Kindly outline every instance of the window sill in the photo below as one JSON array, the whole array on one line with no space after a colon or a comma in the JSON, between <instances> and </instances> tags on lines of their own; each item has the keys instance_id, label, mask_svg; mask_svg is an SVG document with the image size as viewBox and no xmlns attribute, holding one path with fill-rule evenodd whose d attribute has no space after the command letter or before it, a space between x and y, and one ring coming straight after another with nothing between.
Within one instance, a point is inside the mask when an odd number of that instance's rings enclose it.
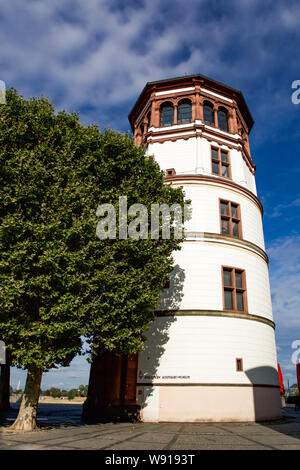
<instances>
[{"instance_id":1,"label":"window sill","mask_svg":"<svg viewBox=\"0 0 300 470\"><path fill-rule=\"evenodd\" d=\"M232 177L228 176L229 177L219 175L212 172L212 174L211 172L212 176L220 178L227 180L232 180Z\"/></svg>"},{"instance_id":2,"label":"window sill","mask_svg":"<svg viewBox=\"0 0 300 470\"><path fill-rule=\"evenodd\" d=\"M243 313L247 314L249 313L248 311L231 309L227 309L223 308L224 313L225 312L232 313L243 314Z\"/></svg>"}]
</instances>

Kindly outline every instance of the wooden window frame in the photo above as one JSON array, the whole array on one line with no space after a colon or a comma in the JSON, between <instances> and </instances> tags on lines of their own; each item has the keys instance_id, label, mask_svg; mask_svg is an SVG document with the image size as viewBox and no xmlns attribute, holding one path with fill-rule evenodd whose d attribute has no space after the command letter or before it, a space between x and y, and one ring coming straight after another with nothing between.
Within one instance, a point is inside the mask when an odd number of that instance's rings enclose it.
<instances>
[{"instance_id":1,"label":"wooden window frame","mask_svg":"<svg viewBox=\"0 0 300 470\"><path fill-rule=\"evenodd\" d=\"M165 101L160 105L159 114L159 126L162 127L166 127L173 126L175 123L175 110L174 103L170 101ZM168 108L166 107L172 108L173 112L172 118L172 122L171 123L165 124L164 125L162 116L163 110L163 108Z\"/></svg>"},{"instance_id":2,"label":"wooden window frame","mask_svg":"<svg viewBox=\"0 0 300 470\"><path fill-rule=\"evenodd\" d=\"M224 106L220 106L217 111L218 129L223 130L221 131L229 133L229 126L228 111ZM220 126L219 121L219 113L224 113L226 118L226 129L222 129Z\"/></svg>"},{"instance_id":3,"label":"wooden window frame","mask_svg":"<svg viewBox=\"0 0 300 470\"><path fill-rule=\"evenodd\" d=\"M244 370L243 363L243 359L241 358L236 358L236 371L239 372L243 372ZM239 362L241 364L241 368L239 368L239 364L238 366Z\"/></svg>"},{"instance_id":4,"label":"wooden window frame","mask_svg":"<svg viewBox=\"0 0 300 470\"><path fill-rule=\"evenodd\" d=\"M212 102L208 100L204 100L203 103L203 120L204 124L209 126L212 127L216 127L216 119L214 106ZM206 107L211 109L212 117L212 122L208 121L205 120L205 113L204 108Z\"/></svg>"},{"instance_id":5,"label":"wooden window frame","mask_svg":"<svg viewBox=\"0 0 300 470\"><path fill-rule=\"evenodd\" d=\"M236 203L236 202L223 199L219 198L219 203L220 225L220 234L225 235L231 236L237 238L243 238L242 229L241 213L240 204ZM223 233L222 230L222 219L224 219L228 220L229 224L229 233L227 234ZM225 203L228 204L228 209L229 215L222 214L221 209L221 203ZM237 236L233 234L232 223L233 222L237 222L238 224L238 234ZM232 205L237 206L237 217L232 217L231 207Z\"/></svg>"},{"instance_id":6,"label":"wooden window frame","mask_svg":"<svg viewBox=\"0 0 300 470\"><path fill-rule=\"evenodd\" d=\"M247 292L246 277L246 273L243 269L230 266L222 266L221 272L222 280L223 304L223 311L232 311L237 312L248 313ZM229 289L232 293L232 300L233 308L229 309L225 307L225 291ZM224 270L231 270L231 279L232 285L227 287L224 283ZM236 293L238 292L243 294L243 310L237 309L237 300ZM235 273L237 272L242 273L242 287L240 288L236 287Z\"/></svg>"},{"instance_id":7,"label":"wooden window frame","mask_svg":"<svg viewBox=\"0 0 300 470\"><path fill-rule=\"evenodd\" d=\"M169 168L171 169L166 169L165 174L166 177L170 177L176 175L176 172L174 168ZM171 174L167 174L170 172L171 172Z\"/></svg>"},{"instance_id":8,"label":"wooden window frame","mask_svg":"<svg viewBox=\"0 0 300 470\"><path fill-rule=\"evenodd\" d=\"M223 178L232 179L231 167L230 152L226 150L215 146L211 146L211 171L212 175L221 177ZM226 166L228 169L228 176L223 176L222 173L222 165ZM213 163L217 163L219 171L218 174L213 172ZM223 152L227 154L227 162L222 161L221 158L221 153ZM213 150L217 151L218 158L213 158Z\"/></svg>"},{"instance_id":9,"label":"wooden window frame","mask_svg":"<svg viewBox=\"0 0 300 470\"><path fill-rule=\"evenodd\" d=\"M188 99L184 98L179 101L177 105L177 124L184 124L192 122L192 104L190 99ZM190 108L189 119L188 121L183 120L185 121L180 120L180 105L186 105L184 104L189 105Z\"/></svg>"}]
</instances>

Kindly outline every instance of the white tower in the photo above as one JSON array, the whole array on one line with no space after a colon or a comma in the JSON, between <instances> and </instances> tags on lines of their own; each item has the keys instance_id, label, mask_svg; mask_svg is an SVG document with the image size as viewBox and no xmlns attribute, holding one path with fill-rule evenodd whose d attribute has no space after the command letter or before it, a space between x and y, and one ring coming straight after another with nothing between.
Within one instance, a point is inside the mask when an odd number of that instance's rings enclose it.
<instances>
[{"instance_id":1,"label":"white tower","mask_svg":"<svg viewBox=\"0 0 300 470\"><path fill-rule=\"evenodd\" d=\"M255 167L250 154L248 135L254 122L241 92L201 75L193 75L149 83L145 87L129 116L136 143L146 145L147 153L153 155L166 174L165 183L174 186L182 186L188 199L192 200L192 218L186 227L186 238L180 251L174 254L175 268L168 286L164 289L157 318L147 334L148 340L143 353L139 355L137 373L137 401L142 407L141 417L145 421L250 421L279 418L281 412L274 330L268 272L268 258L265 252L262 222L262 206L256 195Z\"/></svg>"}]
</instances>

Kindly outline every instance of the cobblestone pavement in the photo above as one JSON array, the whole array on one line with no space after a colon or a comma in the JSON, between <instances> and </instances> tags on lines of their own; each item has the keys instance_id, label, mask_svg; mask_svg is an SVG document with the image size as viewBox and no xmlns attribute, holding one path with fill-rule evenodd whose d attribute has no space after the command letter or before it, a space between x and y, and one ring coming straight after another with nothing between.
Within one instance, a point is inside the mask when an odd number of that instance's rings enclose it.
<instances>
[{"instance_id":1,"label":"cobblestone pavement","mask_svg":"<svg viewBox=\"0 0 300 470\"><path fill-rule=\"evenodd\" d=\"M21 450L25 449L32 450L76 450L80 449L87 450L214 450L272 450L276 449L289 450L300 450L300 413L291 408L284 410L284 416L281 420L268 423L138 423L111 423L92 425L80 425L81 405L52 405L40 404L39 409L39 429L32 432L13 432L8 429L16 416L17 410L13 410L0 419L0 449Z\"/></svg>"}]
</instances>

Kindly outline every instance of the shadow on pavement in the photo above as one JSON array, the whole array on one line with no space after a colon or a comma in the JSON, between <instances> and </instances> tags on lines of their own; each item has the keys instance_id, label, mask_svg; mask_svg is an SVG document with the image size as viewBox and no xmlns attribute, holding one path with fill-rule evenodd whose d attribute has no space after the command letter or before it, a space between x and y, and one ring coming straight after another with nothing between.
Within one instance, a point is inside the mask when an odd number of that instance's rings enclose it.
<instances>
[{"instance_id":1,"label":"shadow on pavement","mask_svg":"<svg viewBox=\"0 0 300 470\"><path fill-rule=\"evenodd\" d=\"M260 425L273 431L290 436L296 439L300 439L300 414L291 409L289 411L287 407L282 408L279 387L278 370L269 366L263 366L255 368L249 369L244 372L253 385L254 412L256 421L258 421ZM275 417L271 420L267 420L266 418L273 415ZM278 410L278 418L276 415L276 410ZM268 384L263 386L259 384ZM280 416L282 410L282 418Z\"/></svg>"},{"instance_id":2,"label":"shadow on pavement","mask_svg":"<svg viewBox=\"0 0 300 470\"><path fill-rule=\"evenodd\" d=\"M38 426L42 428L66 426L77 426L81 425L82 404L62 404L55 404L40 403L38 407ZM11 406L11 410L4 412L0 412L0 426L7 427L13 423L17 416L19 408L19 404L12 403Z\"/></svg>"}]
</instances>

